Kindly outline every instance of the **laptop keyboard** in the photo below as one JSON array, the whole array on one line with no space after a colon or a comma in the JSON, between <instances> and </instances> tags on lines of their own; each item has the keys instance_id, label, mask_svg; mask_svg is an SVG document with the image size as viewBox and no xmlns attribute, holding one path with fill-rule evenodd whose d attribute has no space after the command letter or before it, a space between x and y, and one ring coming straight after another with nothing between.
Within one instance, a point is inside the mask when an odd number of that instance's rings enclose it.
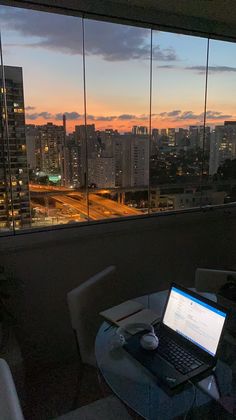
<instances>
[{"instance_id":1,"label":"laptop keyboard","mask_svg":"<svg viewBox=\"0 0 236 420\"><path fill-rule=\"evenodd\" d=\"M159 344L157 352L166 360L172 364L177 370L183 374L189 373L195 369L199 368L203 363L203 362L191 354L169 337L166 335L160 333L162 332L158 332Z\"/></svg>"}]
</instances>

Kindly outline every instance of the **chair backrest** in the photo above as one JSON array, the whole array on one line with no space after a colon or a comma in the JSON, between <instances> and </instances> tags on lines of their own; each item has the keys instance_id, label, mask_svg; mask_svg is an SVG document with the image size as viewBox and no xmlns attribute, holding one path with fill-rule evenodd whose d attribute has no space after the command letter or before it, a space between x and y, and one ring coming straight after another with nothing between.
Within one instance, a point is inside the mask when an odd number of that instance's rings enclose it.
<instances>
[{"instance_id":1,"label":"chair backrest","mask_svg":"<svg viewBox=\"0 0 236 420\"><path fill-rule=\"evenodd\" d=\"M102 317L98 314L104 310L121 302L122 299L120 291L119 282L115 266L110 266L96 274L80 285L68 293L67 296L72 326L76 333L82 362L92 365L96 364L94 349L95 340L97 331L102 321Z\"/></svg>"},{"instance_id":2,"label":"chair backrest","mask_svg":"<svg viewBox=\"0 0 236 420\"><path fill-rule=\"evenodd\" d=\"M9 367L7 363L4 359L0 359L0 420L24 420L17 393L12 375Z\"/></svg>"},{"instance_id":3,"label":"chair backrest","mask_svg":"<svg viewBox=\"0 0 236 420\"><path fill-rule=\"evenodd\" d=\"M219 289L227 282L229 278L234 278L236 281L236 272L234 271L219 270L213 269L197 268L195 274L195 287L197 291L210 292L214 293L218 293Z\"/></svg>"}]
</instances>

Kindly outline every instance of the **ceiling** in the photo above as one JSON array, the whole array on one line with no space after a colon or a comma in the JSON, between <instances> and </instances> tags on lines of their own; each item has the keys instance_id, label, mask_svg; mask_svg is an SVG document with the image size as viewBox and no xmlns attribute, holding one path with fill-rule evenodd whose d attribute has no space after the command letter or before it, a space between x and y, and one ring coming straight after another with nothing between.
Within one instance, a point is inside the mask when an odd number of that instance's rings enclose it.
<instances>
[{"instance_id":1,"label":"ceiling","mask_svg":"<svg viewBox=\"0 0 236 420\"><path fill-rule=\"evenodd\" d=\"M236 4L235 0L116 0L116 2L122 4L127 5L131 4L144 9L149 9L155 11L155 12L159 10L188 17L198 17L196 18L215 20L224 23L232 23L236 24ZM113 0L109 0L111 4L115 2Z\"/></svg>"},{"instance_id":2,"label":"ceiling","mask_svg":"<svg viewBox=\"0 0 236 420\"><path fill-rule=\"evenodd\" d=\"M195 34L202 36L210 36L214 38L236 41L236 0L10 0L0 0L1 4L29 7L34 9L45 10L49 7L53 10L62 13L77 14L91 17L100 18L104 17L114 21L132 22L134 24L144 26L151 26L165 30L177 32L183 32Z\"/></svg>"}]
</instances>

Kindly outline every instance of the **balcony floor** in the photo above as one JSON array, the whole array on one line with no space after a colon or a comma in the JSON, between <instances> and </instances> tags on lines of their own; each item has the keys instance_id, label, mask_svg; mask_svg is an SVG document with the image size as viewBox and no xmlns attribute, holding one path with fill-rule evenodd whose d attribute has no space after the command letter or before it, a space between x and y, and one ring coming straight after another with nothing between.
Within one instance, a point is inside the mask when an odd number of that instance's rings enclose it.
<instances>
[{"instance_id":1,"label":"balcony floor","mask_svg":"<svg viewBox=\"0 0 236 420\"><path fill-rule=\"evenodd\" d=\"M25 375L23 369L12 370L17 390L20 400L23 412L26 420L51 420L76 408L90 403L98 399L103 397L102 392L99 387L96 369L88 366L85 367L83 376L80 381L77 403L75 404L76 391L78 384L78 363L73 363L53 368L29 372Z\"/></svg>"}]
</instances>

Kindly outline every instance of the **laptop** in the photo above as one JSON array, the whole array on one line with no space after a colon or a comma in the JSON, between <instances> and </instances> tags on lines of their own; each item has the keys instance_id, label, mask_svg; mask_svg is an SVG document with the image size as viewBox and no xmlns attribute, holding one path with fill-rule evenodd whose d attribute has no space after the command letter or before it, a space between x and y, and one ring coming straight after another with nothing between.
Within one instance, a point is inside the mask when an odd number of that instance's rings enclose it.
<instances>
[{"instance_id":1,"label":"laptop","mask_svg":"<svg viewBox=\"0 0 236 420\"><path fill-rule=\"evenodd\" d=\"M159 339L159 344L156 350L146 350L141 347L140 342L140 338L145 332L139 332L127 339L124 348L137 360L154 375L158 382L171 390L211 369L215 366L217 359L217 352L222 334L228 315L228 310L224 308L212 301L173 282L170 287L168 296L161 322L155 328L155 332Z\"/></svg>"}]
</instances>

